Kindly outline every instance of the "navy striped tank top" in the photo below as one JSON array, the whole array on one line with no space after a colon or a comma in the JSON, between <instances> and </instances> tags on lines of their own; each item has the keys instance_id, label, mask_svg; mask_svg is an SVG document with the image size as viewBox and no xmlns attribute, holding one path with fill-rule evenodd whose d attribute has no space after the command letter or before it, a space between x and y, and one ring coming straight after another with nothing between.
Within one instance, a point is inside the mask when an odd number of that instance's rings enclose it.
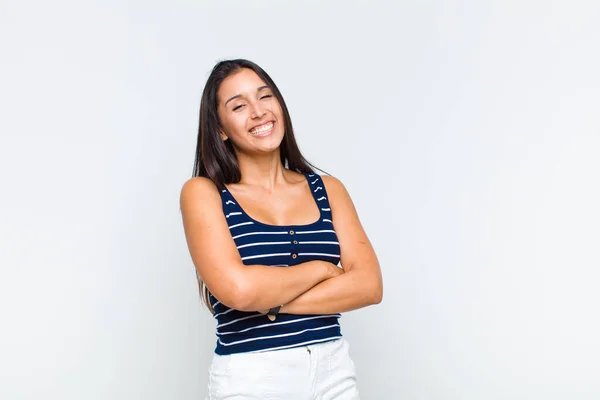
<instances>
[{"instance_id":1,"label":"navy striped tank top","mask_svg":"<svg viewBox=\"0 0 600 400\"><path fill-rule=\"evenodd\" d=\"M304 174L320 212L319 220L306 225L280 226L264 224L253 219L241 208L236 200L228 190L221 190L223 208L231 234L245 265L266 265L276 267L287 267L313 260L321 260L337 264L340 260L340 248L337 236L333 226L330 206L322 179L318 174ZM227 307L211 294L209 300L215 312L217 341L215 353L222 355L245 352L256 352L289 348L332 340L341 337L341 331L338 319L341 314L306 315L279 314L274 322L270 321L267 316L256 312L244 312Z\"/></svg>"}]
</instances>

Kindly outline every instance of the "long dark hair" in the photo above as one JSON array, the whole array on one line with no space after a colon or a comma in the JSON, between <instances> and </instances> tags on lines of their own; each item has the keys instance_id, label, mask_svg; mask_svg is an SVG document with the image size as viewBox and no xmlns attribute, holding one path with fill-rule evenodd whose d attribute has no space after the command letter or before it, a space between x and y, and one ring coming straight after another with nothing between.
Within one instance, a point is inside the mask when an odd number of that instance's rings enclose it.
<instances>
[{"instance_id":1,"label":"long dark hair","mask_svg":"<svg viewBox=\"0 0 600 400\"><path fill-rule=\"evenodd\" d=\"M245 68L253 71L269 86L280 105L284 120L284 137L280 147L281 162L285 168L301 173L314 173L313 165L306 160L301 153L296 142L290 116L284 100L278 88L272 79L263 69L253 62L244 59L222 60L215 65L206 83L202 96L199 114L199 125L193 173L192 177L206 177L212 180L220 190L225 190L225 184L238 183L241 179L241 173L235 152L230 140L223 141L220 135L221 125L217 110L218 106L217 93L222 82L229 76ZM209 300L210 292L197 272L198 283L200 287L201 297L208 307L214 313Z\"/></svg>"}]
</instances>

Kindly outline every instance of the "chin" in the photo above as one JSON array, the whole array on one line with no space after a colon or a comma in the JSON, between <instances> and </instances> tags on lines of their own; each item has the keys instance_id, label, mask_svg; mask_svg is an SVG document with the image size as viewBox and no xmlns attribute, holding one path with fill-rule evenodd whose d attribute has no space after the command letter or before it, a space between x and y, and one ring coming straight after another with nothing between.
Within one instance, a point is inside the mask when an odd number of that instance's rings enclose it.
<instances>
[{"instance_id":1,"label":"chin","mask_svg":"<svg viewBox=\"0 0 600 400\"><path fill-rule=\"evenodd\" d=\"M263 144L263 146L260 146L257 150L262 153L269 153L278 152L280 149L283 139L283 137L278 138L274 137L272 137L270 141Z\"/></svg>"}]
</instances>

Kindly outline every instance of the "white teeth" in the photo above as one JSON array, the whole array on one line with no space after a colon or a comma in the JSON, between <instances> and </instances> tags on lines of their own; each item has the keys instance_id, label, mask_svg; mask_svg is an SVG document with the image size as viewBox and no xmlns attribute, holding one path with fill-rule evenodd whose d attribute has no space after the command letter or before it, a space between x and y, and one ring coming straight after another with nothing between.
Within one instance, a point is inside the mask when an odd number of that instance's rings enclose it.
<instances>
[{"instance_id":1,"label":"white teeth","mask_svg":"<svg viewBox=\"0 0 600 400\"><path fill-rule=\"evenodd\" d=\"M264 125L258 128L256 128L250 131L251 134L255 135L259 135L263 133L267 132L273 128L273 123L271 122L269 123Z\"/></svg>"}]
</instances>

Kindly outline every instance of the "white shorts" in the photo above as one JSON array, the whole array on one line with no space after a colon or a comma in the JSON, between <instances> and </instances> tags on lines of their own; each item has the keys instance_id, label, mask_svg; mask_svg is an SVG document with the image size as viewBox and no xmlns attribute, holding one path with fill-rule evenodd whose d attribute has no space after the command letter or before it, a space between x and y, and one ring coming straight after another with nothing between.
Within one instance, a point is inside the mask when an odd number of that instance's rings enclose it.
<instances>
[{"instance_id":1,"label":"white shorts","mask_svg":"<svg viewBox=\"0 0 600 400\"><path fill-rule=\"evenodd\" d=\"M209 372L207 400L358 400L359 396L356 383L356 372L354 363L350 357L348 343L343 337L332 341L288 349L251 353L242 353L222 356L214 353Z\"/></svg>"}]
</instances>

